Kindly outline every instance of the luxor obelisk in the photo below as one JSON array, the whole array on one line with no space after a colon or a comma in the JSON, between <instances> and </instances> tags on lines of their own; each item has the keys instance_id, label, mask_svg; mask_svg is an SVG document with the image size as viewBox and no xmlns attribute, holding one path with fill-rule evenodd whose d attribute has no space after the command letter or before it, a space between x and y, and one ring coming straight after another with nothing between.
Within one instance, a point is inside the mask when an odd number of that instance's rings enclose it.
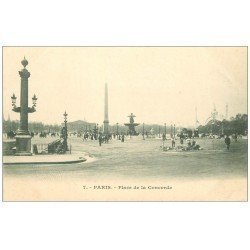
<instances>
[{"instance_id":1,"label":"luxor obelisk","mask_svg":"<svg viewBox=\"0 0 250 250\"><path fill-rule=\"evenodd\" d=\"M104 116L103 129L103 133L106 135L110 134L109 133L109 125L108 110L108 87L106 82L105 85L105 98L104 103L105 101L104 106Z\"/></svg>"}]
</instances>

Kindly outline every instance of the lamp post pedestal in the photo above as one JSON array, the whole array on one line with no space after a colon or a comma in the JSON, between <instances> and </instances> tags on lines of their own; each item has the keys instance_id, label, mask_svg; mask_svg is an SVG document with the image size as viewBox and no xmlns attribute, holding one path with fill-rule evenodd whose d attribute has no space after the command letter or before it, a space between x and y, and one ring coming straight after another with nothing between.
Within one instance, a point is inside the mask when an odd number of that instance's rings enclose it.
<instances>
[{"instance_id":1,"label":"lamp post pedestal","mask_svg":"<svg viewBox=\"0 0 250 250\"><path fill-rule=\"evenodd\" d=\"M16 151L15 155L22 156L28 156L32 155L31 150L31 136L29 135L19 135L17 134L15 138L16 138Z\"/></svg>"}]
</instances>

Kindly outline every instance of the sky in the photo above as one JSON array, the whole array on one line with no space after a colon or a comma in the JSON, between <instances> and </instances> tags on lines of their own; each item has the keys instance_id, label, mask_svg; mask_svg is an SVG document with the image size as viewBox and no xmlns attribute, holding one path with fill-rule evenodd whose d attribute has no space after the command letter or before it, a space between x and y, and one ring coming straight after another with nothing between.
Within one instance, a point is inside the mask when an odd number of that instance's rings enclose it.
<instances>
[{"instance_id":1,"label":"sky","mask_svg":"<svg viewBox=\"0 0 250 250\"><path fill-rule=\"evenodd\" d=\"M113 124L117 123L122 124L129 120L128 116L132 111L136 116L135 121L140 123L161 124L175 124L181 126L195 126L195 107L197 107L197 116L200 123L204 124L215 106L221 118L225 113L227 103L229 118L239 113L247 113L247 47L3 47L3 112L4 118L19 119L19 114L11 111L11 96L14 92L17 97L17 106L19 106L20 98L20 79L18 71L22 69L21 61L25 55L29 63L27 68L31 74L29 81L29 106L33 105L31 99L34 93L38 96L37 112L29 114L29 121L39 121L49 124L60 124L63 120L63 112L67 111L69 121L84 120L101 124L104 119L104 95L105 83L108 83L109 123Z\"/></svg>"}]
</instances>

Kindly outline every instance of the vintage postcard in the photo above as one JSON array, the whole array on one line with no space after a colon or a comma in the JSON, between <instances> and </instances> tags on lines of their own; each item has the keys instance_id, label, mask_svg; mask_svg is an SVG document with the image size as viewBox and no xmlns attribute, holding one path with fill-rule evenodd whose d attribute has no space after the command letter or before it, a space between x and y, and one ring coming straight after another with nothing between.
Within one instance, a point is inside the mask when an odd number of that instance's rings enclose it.
<instances>
[{"instance_id":1,"label":"vintage postcard","mask_svg":"<svg viewBox=\"0 0 250 250\"><path fill-rule=\"evenodd\" d=\"M248 145L247 74L248 47L3 47L3 80L2 145L3 201L247 201Z\"/></svg>"}]
</instances>

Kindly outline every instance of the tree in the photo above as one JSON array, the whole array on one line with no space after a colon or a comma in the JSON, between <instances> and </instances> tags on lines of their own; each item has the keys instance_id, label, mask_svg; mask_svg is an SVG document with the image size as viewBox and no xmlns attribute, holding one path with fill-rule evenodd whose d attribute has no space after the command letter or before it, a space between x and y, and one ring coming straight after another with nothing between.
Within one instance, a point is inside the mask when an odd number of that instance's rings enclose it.
<instances>
[{"instance_id":1,"label":"tree","mask_svg":"<svg viewBox=\"0 0 250 250\"><path fill-rule=\"evenodd\" d=\"M238 114L234 117L231 117L230 120L225 120L225 119L221 121L215 120L214 122L213 120L209 121L206 125L198 127L200 133L204 133L207 134L211 133L219 135L222 134L226 134L230 135L235 134L246 135L247 133L248 119L248 115L246 114Z\"/></svg>"}]
</instances>

